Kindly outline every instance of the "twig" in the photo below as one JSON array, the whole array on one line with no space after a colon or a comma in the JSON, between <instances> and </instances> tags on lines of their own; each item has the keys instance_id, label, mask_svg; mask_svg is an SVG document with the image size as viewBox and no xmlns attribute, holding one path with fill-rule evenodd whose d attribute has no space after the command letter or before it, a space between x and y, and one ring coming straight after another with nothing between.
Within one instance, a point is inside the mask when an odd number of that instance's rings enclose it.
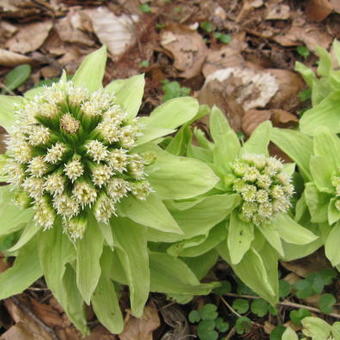
<instances>
[{"instance_id":1,"label":"twig","mask_svg":"<svg viewBox=\"0 0 340 340\"><path fill-rule=\"evenodd\" d=\"M14 296L10 298L18 308L22 310L27 314L43 329L50 335L53 340L60 340L58 336L51 327L48 326L35 315L26 305L22 304L18 298Z\"/></svg>"},{"instance_id":2,"label":"twig","mask_svg":"<svg viewBox=\"0 0 340 340\"><path fill-rule=\"evenodd\" d=\"M234 314L239 317L242 317L242 315L241 315L236 311L235 311L229 303L221 296L220 297L221 299L228 309Z\"/></svg>"},{"instance_id":3,"label":"twig","mask_svg":"<svg viewBox=\"0 0 340 340\"><path fill-rule=\"evenodd\" d=\"M230 331L228 333L224 339L225 340L233 339L232 338L232 336L235 335L236 331L236 328L234 327L232 327Z\"/></svg>"},{"instance_id":4,"label":"twig","mask_svg":"<svg viewBox=\"0 0 340 340\"><path fill-rule=\"evenodd\" d=\"M283 306L295 308L303 308L316 313L330 316L337 319L340 319L340 315L335 313L323 313L320 309L313 307L297 303L291 302L287 300L278 303L278 305ZM249 295L243 295L232 293L225 293L224 295L229 297L242 298L247 299L251 299L256 300L254 299L258 299L261 297Z\"/></svg>"}]
</instances>

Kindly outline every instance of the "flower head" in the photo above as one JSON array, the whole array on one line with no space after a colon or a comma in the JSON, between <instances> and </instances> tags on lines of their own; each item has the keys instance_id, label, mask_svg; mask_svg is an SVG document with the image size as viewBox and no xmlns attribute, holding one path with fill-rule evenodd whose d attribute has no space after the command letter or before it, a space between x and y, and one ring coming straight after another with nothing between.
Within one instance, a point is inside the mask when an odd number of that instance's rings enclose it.
<instances>
[{"instance_id":1,"label":"flower head","mask_svg":"<svg viewBox=\"0 0 340 340\"><path fill-rule=\"evenodd\" d=\"M142 154L132 153L131 149L136 145L136 140L140 133L136 119L129 119L125 111L115 102L115 98L103 90L99 90L91 94L86 89L74 86L72 82L62 81L45 88L39 95L32 99L25 99L22 105L17 108L17 120L8 139L8 160L5 170L10 182L17 190L18 202L31 205L35 211L34 221L45 229L53 227L55 219L60 216L64 222L65 229L73 239L82 236L86 227L86 214L92 213L99 222L107 223L112 216L116 214L116 205L124 196L133 195L138 199L144 200L153 189L145 179L145 162Z\"/></svg>"},{"instance_id":2,"label":"flower head","mask_svg":"<svg viewBox=\"0 0 340 340\"><path fill-rule=\"evenodd\" d=\"M283 165L279 160L273 157L266 157L262 155L252 154L247 154L233 163L232 166L233 173L235 177L233 185L233 190L240 195L243 201L240 208L240 218L245 221L254 223L256 225L261 225L267 223L278 213L287 212L290 206L290 200L294 192L294 188L291 182L291 178L283 172Z\"/></svg>"}]
</instances>

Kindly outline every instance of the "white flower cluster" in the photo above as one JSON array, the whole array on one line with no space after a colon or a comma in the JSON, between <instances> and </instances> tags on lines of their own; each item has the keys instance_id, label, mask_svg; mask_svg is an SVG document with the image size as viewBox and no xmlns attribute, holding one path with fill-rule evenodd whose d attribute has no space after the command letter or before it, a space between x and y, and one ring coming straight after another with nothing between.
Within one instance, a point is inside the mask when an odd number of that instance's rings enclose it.
<instances>
[{"instance_id":1,"label":"white flower cluster","mask_svg":"<svg viewBox=\"0 0 340 340\"><path fill-rule=\"evenodd\" d=\"M336 198L335 202L335 206L338 211L340 211L340 176L334 176L332 179L332 185L334 186L335 190L335 194Z\"/></svg>"},{"instance_id":2,"label":"white flower cluster","mask_svg":"<svg viewBox=\"0 0 340 340\"><path fill-rule=\"evenodd\" d=\"M291 182L290 176L283 172L283 164L275 158L262 155L252 154L247 154L233 163L232 168L235 178L233 185L233 190L241 196L243 200L240 207L240 219L247 222L251 222L258 226L269 222L276 214L286 212L290 206L290 200L294 192L294 188Z\"/></svg>"},{"instance_id":3,"label":"white flower cluster","mask_svg":"<svg viewBox=\"0 0 340 340\"><path fill-rule=\"evenodd\" d=\"M41 94L33 99L26 99L24 104L17 111L17 121L8 138L8 153L10 157L6 169L11 183L17 191L18 202L23 206L33 206L35 213L35 221L44 228L51 228L58 216L62 217L67 232L74 238L82 237L86 224L86 214L92 212L99 222L107 223L112 216L116 214L116 204L129 193L139 199L144 200L152 190L145 173L145 166L147 162L142 156L131 151L139 134L137 119L129 119L120 106L115 103L115 99L103 90L99 90L91 94L86 90L75 86L70 82L60 82L44 89Z\"/></svg>"}]
</instances>

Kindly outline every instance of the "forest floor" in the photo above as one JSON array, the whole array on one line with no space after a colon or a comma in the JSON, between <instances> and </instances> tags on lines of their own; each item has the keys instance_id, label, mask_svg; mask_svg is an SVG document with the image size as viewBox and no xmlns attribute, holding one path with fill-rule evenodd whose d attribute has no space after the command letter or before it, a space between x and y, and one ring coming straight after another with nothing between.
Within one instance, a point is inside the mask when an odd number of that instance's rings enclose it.
<instances>
[{"instance_id":1,"label":"forest floor","mask_svg":"<svg viewBox=\"0 0 340 340\"><path fill-rule=\"evenodd\" d=\"M303 80L294 70L295 61L299 61L315 69L317 58L315 54L317 46L329 49L334 38L340 38L340 5L338 0L156 0L149 1L127 0L107 1L103 0L0 0L0 93L5 94L21 94L32 87L60 76L63 69L71 74L75 71L83 57L103 44L108 46L109 57L104 82L145 72L146 86L141 114L148 114L157 105L168 99L183 95L193 95L202 103L220 106L241 138L246 138L261 121L270 119L274 126L285 127L295 126L304 110L310 106L309 93ZM89 307L88 318L92 333L84 339L123 340L175 340L195 338L197 325L190 323L187 316L191 311L208 303L216 305L220 316L231 327L225 327L219 339L238 339L265 340L279 323L288 323L298 330L298 322L293 323L294 318L307 312L321 317L330 322L340 321L340 286L321 250L309 257L288 263L280 263L281 278L293 286L298 281L323 280L322 290L306 297L291 290L284 294L276 315L254 311L248 304L257 299L233 277L226 264L218 263L205 280L221 280L231 282L224 292L196 298L189 304L183 306L167 300L162 295L151 295L142 320L129 315L127 297L122 299L122 307L126 312L124 332L120 335L109 334L96 320ZM8 299L0 304L0 338L5 340L58 339L81 339L42 280L22 294ZM334 295L336 301L329 312L320 311L320 298L322 294ZM32 67L23 80L11 70L22 64L28 64ZM251 322L241 335L235 322L240 316L249 318ZM0 273L10 265L0 257Z\"/></svg>"}]
</instances>

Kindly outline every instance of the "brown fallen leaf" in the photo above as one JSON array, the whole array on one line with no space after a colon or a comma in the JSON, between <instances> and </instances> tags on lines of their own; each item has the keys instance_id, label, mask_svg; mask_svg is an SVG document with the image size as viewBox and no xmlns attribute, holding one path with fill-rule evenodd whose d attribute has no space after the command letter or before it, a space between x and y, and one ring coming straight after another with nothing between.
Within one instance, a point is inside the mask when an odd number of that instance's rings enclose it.
<instances>
[{"instance_id":1,"label":"brown fallen leaf","mask_svg":"<svg viewBox=\"0 0 340 340\"><path fill-rule=\"evenodd\" d=\"M135 24L139 21L139 16L123 14L121 16L117 16L106 7L101 6L95 9L86 10L86 12L92 22L94 31L101 43L106 45L112 56L116 58L123 54L129 47L135 43Z\"/></svg>"},{"instance_id":2,"label":"brown fallen leaf","mask_svg":"<svg viewBox=\"0 0 340 340\"><path fill-rule=\"evenodd\" d=\"M329 0L331 5L332 5L334 11L338 13L340 13L340 4L338 0Z\"/></svg>"},{"instance_id":3,"label":"brown fallen leaf","mask_svg":"<svg viewBox=\"0 0 340 340\"><path fill-rule=\"evenodd\" d=\"M333 10L333 8L329 1L330 0L309 0L307 3L306 10L306 14L311 20L320 21L324 20Z\"/></svg>"},{"instance_id":4,"label":"brown fallen leaf","mask_svg":"<svg viewBox=\"0 0 340 340\"><path fill-rule=\"evenodd\" d=\"M157 309L153 304L150 304L144 308L144 312L142 318L136 318L132 316L128 313L125 319L125 326L123 332L118 336L120 340L152 340L153 338L152 334L154 330L156 330L160 325L160 321Z\"/></svg>"},{"instance_id":5,"label":"brown fallen leaf","mask_svg":"<svg viewBox=\"0 0 340 340\"><path fill-rule=\"evenodd\" d=\"M76 13L77 9L72 9L68 12L67 16L58 20L55 26L55 28L59 36L62 41L71 43L75 43L87 46L94 46L94 41L89 36L89 35L83 32L73 25L72 18L75 13Z\"/></svg>"},{"instance_id":6,"label":"brown fallen leaf","mask_svg":"<svg viewBox=\"0 0 340 340\"><path fill-rule=\"evenodd\" d=\"M279 127L290 127L298 122L298 120L296 116L286 111L279 109L272 109L268 110L249 110L245 112L242 123L242 128L246 135L250 136L253 131L255 130L258 125L267 120L271 120L274 126Z\"/></svg>"},{"instance_id":7,"label":"brown fallen leaf","mask_svg":"<svg viewBox=\"0 0 340 340\"><path fill-rule=\"evenodd\" d=\"M290 17L290 8L288 5L274 2L275 3L270 3L267 5L267 9L265 17L266 20L288 20Z\"/></svg>"},{"instance_id":8,"label":"brown fallen leaf","mask_svg":"<svg viewBox=\"0 0 340 340\"><path fill-rule=\"evenodd\" d=\"M14 52L24 53L23 54L37 50L44 42L48 35L52 27L52 20L45 20L45 21L34 23L29 24L21 25L18 32L10 39L6 42L6 48Z\"/></svg>"},{"instance_id":9,"label":"brown fallen leaf","mask_svg":"<svg viewBox=\"0 0 340 340\"><path fill-rule=\"evenodd\" d=\"M27 63L31 63L32 61L32 59L26 56L0 48L0 65L7 66L14 66Z\"/></svg>"},{"instance_id":10,"label":"brown fallen leaf","mask_svg":"<svg viewBox=\"0 0 340 340\"><path fill-rule=\"evenodd\" d=\"M208 50L202 37L198 32L192 30L186 26L178 24L171 24L161 33L161 46L171 53L174 59L174 67L180 71L181 71L180 76L184 78L191 78L197 75L201 72L203 64L206 58Z\"/></svg>"}]
</instances>

